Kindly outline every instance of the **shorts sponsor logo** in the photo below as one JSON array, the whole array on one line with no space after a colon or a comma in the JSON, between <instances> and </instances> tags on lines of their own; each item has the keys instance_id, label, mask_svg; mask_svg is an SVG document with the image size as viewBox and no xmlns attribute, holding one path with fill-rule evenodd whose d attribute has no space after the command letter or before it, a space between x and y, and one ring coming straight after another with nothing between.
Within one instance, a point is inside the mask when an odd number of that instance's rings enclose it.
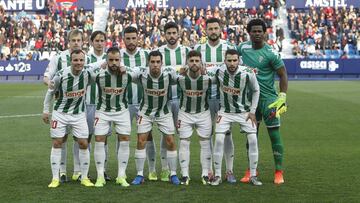
<instances>
[{"instance_id":1,"label":"shorts sponsor logo","mask_svg":"<svg viewBox=\"0 0 360 203\"><path fill-rule=\"evenodd\" d=\"M240 89L228 87L223 87L223 91L228 94L236 95L240 95Z\"/></svg>"},{"instance_id":2,"label":"shorts sponsor logo","mask_svg":"<svg viewBox=\"0 0 360 203\"><path fill-rule=\"evenodd\" d=\"M160 90L152 89L145 89L145 93L150 96L165 96L166 94L166 93L165 89L158 89Z\"/></svg>"},{"instance_id":3,"label":"shorts sponsor logo","mask_svg":"<svg viewBox=\"0 0 360 203\"><path fill-rule=\"evenodd\" d=\"M81 97L85 95L85 91L83 88L82 90L67 92L65 94L66 97L70 98L74 98Z\"/></svg>"},{"instance_id":4,"label":"shorts sponsor logo","mask_svg":"<svg viewBox=\"0 0 360 203\"><path fill-rule=\"evenodd\" d=\"M203 96L203 91L199 90L186 90L185 93L186 96L191 97L199 97Z\"/></svg>"},{"instance_id":5,"label":"shorts sponsor logo","mask_svg":"<svg viewBox=\"0 0 360 203\"><path fill-rule=\"evenodd\" d=\"M104 88L103 89L104 93L107 94L119 95L123 94L124 90L123 88L110 88L106 87Z\"/></svg>"}]
</instances>

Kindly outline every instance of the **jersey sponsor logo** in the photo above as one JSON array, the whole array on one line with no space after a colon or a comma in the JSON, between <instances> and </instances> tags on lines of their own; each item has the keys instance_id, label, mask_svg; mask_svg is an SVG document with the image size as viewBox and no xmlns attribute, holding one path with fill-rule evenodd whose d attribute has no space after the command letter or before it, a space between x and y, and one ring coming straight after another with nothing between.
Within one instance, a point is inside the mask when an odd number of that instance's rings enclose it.
<instances>
[{"instance_id":1,"label":"jersey sponsor logo","mask_svg":"<svg viewBox=\"0 0 360 203\"><path fill-rule=\"evenodd\" d=\"M219 63L214 62L212 63L205 63L204 65L206 69L209 69L213 67L218 66L223 64L223 62L217 62Z\"/></svg>"},{"instance_id":2,"label":"jersey sponsor logo","mask_svg":"<svg viewBox=\"0 0 360 203\"><path fill-rule=\"evenodd\" d=\"M74 98L81 97L85 95L85 89L80 90L67 92L66 91L65 96L69 98Z\"/></svg>"},{"instance_id":3,"label":"jersey sponsor logo","mask_svg":"<svg viewBox=\"0 0 360 203\"><path fill-rule=\"evenodd\" d=\"M241 93L240 89L236 88L233 88L224 86L223 89L224 92L228 94L236 95L240 95L240 91Z\"/></svg>"},{"instance_id":4,"label":"jersey sponsor logo","mask_svg":"<svg viewBox=\"0 0 360 203\"><path fill-rule=\"evenodd\" d=\"M114 88L104 87L103 89L104 93L108 94L119 95L123 94L124 90L123 88Z\"/></svg>"},{"instance_id":5,"label":"jersey sponsor logo","mask_svg":"<svg viewBox=\"0 0 360 203\"><path fill-rule=\"evenodd\" d=\"M157 90L158 89L145 89L145 93L150 96L164 96L166 95L166 91L165 89L161 89Z\"/></svg>"},{"instance_id":6,"label":"jersey sponsor logo","mask_svg":"<svg viewBox=\"0 0 360 203\"><path fill-rule=\"evenodd\" d=\"M203 96L204 92L203 94L203 91L199 90L186 90L185 93L186 96L191 97L199 97Z\"/></svg>"}]
</instances>

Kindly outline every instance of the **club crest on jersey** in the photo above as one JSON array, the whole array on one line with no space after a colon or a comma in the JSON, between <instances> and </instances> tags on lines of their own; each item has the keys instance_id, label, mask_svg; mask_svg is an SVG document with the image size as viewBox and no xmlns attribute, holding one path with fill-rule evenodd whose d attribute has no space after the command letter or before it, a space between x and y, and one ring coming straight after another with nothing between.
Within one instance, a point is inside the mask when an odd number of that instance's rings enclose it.
<instances>
[{"instance_id":1,"label":"club crest on jersey","mask_svg":"<svg viewBox=\"0 0 360 203\"><path fill-rule=\"evenodd\" d=\"M203 95L203 91L199 90L186 90L185 93L186 96L191 97L199 97Z\"/></svg>"},{"instance_id":2,"label":"club crest on jersey","mask_svg":"<svg viewBox=\"0 0 360 203\"><path fill-rule=\"evenodd\" d=\"M259 59L259 63L261 63L263 61L264 57L263 56L259 56L258 61Z\"/></svg>"},{"instance_id":3,"label":"club crest on jersey","mask_svg":"<svg viewBox=\"0 0 360 203\"><path fill-rule=\"evenodd\" d=\"M118 95L123 94L124 90L123 88L114 88L104 87L103 89L104 93L109 94Z\"/></svg>"},{"instance_id":4,"label":"club crest on jersey","mask_svg":"<svg viewBox=\"0 0 360 203\"><path fill-rule=\"evenodd\" d=\"M74 91L66 92L65 95L66 97L71 98L81 97L85 95L85 91L83 88L82 90Z\"/></svg>"},{"instance_id":5,"label":"club crest on jersey","mask_svg":"<svg viewBox=\"0 0 360 203\"><path fill-rule=\"evenodd\" d=\"M145 89L146 94L148 94L150 96L165 96L166 94L166 93L165 89L158 89L160 90L154 89Z\"/></svg>"},{"instance_id":6,"label":"club crest on jersey","mask_svg":"<svg viewBox=\"0 0 360 203\"><path fill-rule=\"evenodd\" d=\"M226 87L224 85L223 90L223 92L229 94L236 95L240 95L240 89L236 88Z\"/></svg>"}]
</instances>

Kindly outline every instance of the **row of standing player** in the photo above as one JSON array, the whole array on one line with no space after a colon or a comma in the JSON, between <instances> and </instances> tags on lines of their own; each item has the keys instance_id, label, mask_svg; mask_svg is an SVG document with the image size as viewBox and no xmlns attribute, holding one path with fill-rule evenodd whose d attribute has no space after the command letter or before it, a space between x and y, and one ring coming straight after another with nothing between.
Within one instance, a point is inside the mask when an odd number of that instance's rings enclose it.
<instances>
[{"instance_id":1,"label":"row of standing player","mask_svg":"<svg viewBox=\"0 0 360 203\"><path fill-rule=\"evenodd\" d=\"M216 19L209 19L207 23L207 30L209 38L207 43L194 47L203 53L203 60L208 69L212 65L216 65L223 62L224 53L229 45L219 40L220 24ZM184 65L188 49L178 44L178 29L170 23L165 32L167 37L168 44L160 49L164 56L164 65ZM146 52L140 50L136 47L137 39L137 32L136 31L125 32L124 37L126 46L126 50L122 51L122 61L125 65L130 67L142 65L136 63L146 63ZM229 143L230 147L225 145L225 158L231 158L226 160L227 166L228 181L233 182L234 180L232 172L233 144L230 142L225 141L225 143ZM94 48L94 52L98 51L100 54L102 40L95 39L98 38L102 38L102 34L98 35L93 35L92 40ZM154 148L146 150L153 153L148 153L149 165L155 166L155 152ZM75 40L69 35L70 48L76 48L76 46L72 47L72 43L81 47L81 40ZM253 26L253 27L260 26L262 33L258 34L255 40L263 40L262 35L264 35L265 30L263 28L262 24ZM167 170L168 163L165 161L166 153L162 153L162 160L163 172ZM175 102L177 98L175 95L177 91L175 86L175 91L173 91L173 99L172 103L176 106L172 109L178 109L178 104ZM137 107L136 101L132 103L129 99L129 109ZM150 146L149 148L154 147L153 142L148 142L147 147ZM282 79L280 82L280 88L281 92L287 92L282 89ZM150 170L149 178L155 174L151 174L156 170ZM284 70L284 67L274 67L276 68ZM246 177L241 180L247 183ZM133 85L135 92L137 87ZM229 135L224 138L232 138ZM268 58L268 63L272 63ZM229 156L227 156L227 152L230 152ZM155 169L155 167L150 167L150 169ZM209 100L210 107L211 109L211 103ZM215 108L218 105L214 104ZM168 175L164 176L161 177L168 177ZM276 154L279 155L278 150ZM136 98L135 96L130 99ZM216 112L213 109L212 112ZM152 160L151 156L154 157Z\"/></svg>"}]
</instances>

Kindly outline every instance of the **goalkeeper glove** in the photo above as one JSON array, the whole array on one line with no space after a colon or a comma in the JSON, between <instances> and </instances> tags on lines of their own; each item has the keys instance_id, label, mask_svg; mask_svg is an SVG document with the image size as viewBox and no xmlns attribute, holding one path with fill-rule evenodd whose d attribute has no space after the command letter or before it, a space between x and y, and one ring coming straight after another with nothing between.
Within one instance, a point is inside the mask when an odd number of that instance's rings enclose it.
<instances>
[{"instance_id":1,"label":"goalkeeper glove","mask_svg":"<svg viewBox=\"0 0 360 203\"><path fill-rule=\"evenodd\" d=\"M277 100L268 106L269 109L274 108L275 108L276 112L276 117L281 117L279 116L287 111L286 97L286 93L280 92L278 97Z\"/></svg>"}]
</instances>

